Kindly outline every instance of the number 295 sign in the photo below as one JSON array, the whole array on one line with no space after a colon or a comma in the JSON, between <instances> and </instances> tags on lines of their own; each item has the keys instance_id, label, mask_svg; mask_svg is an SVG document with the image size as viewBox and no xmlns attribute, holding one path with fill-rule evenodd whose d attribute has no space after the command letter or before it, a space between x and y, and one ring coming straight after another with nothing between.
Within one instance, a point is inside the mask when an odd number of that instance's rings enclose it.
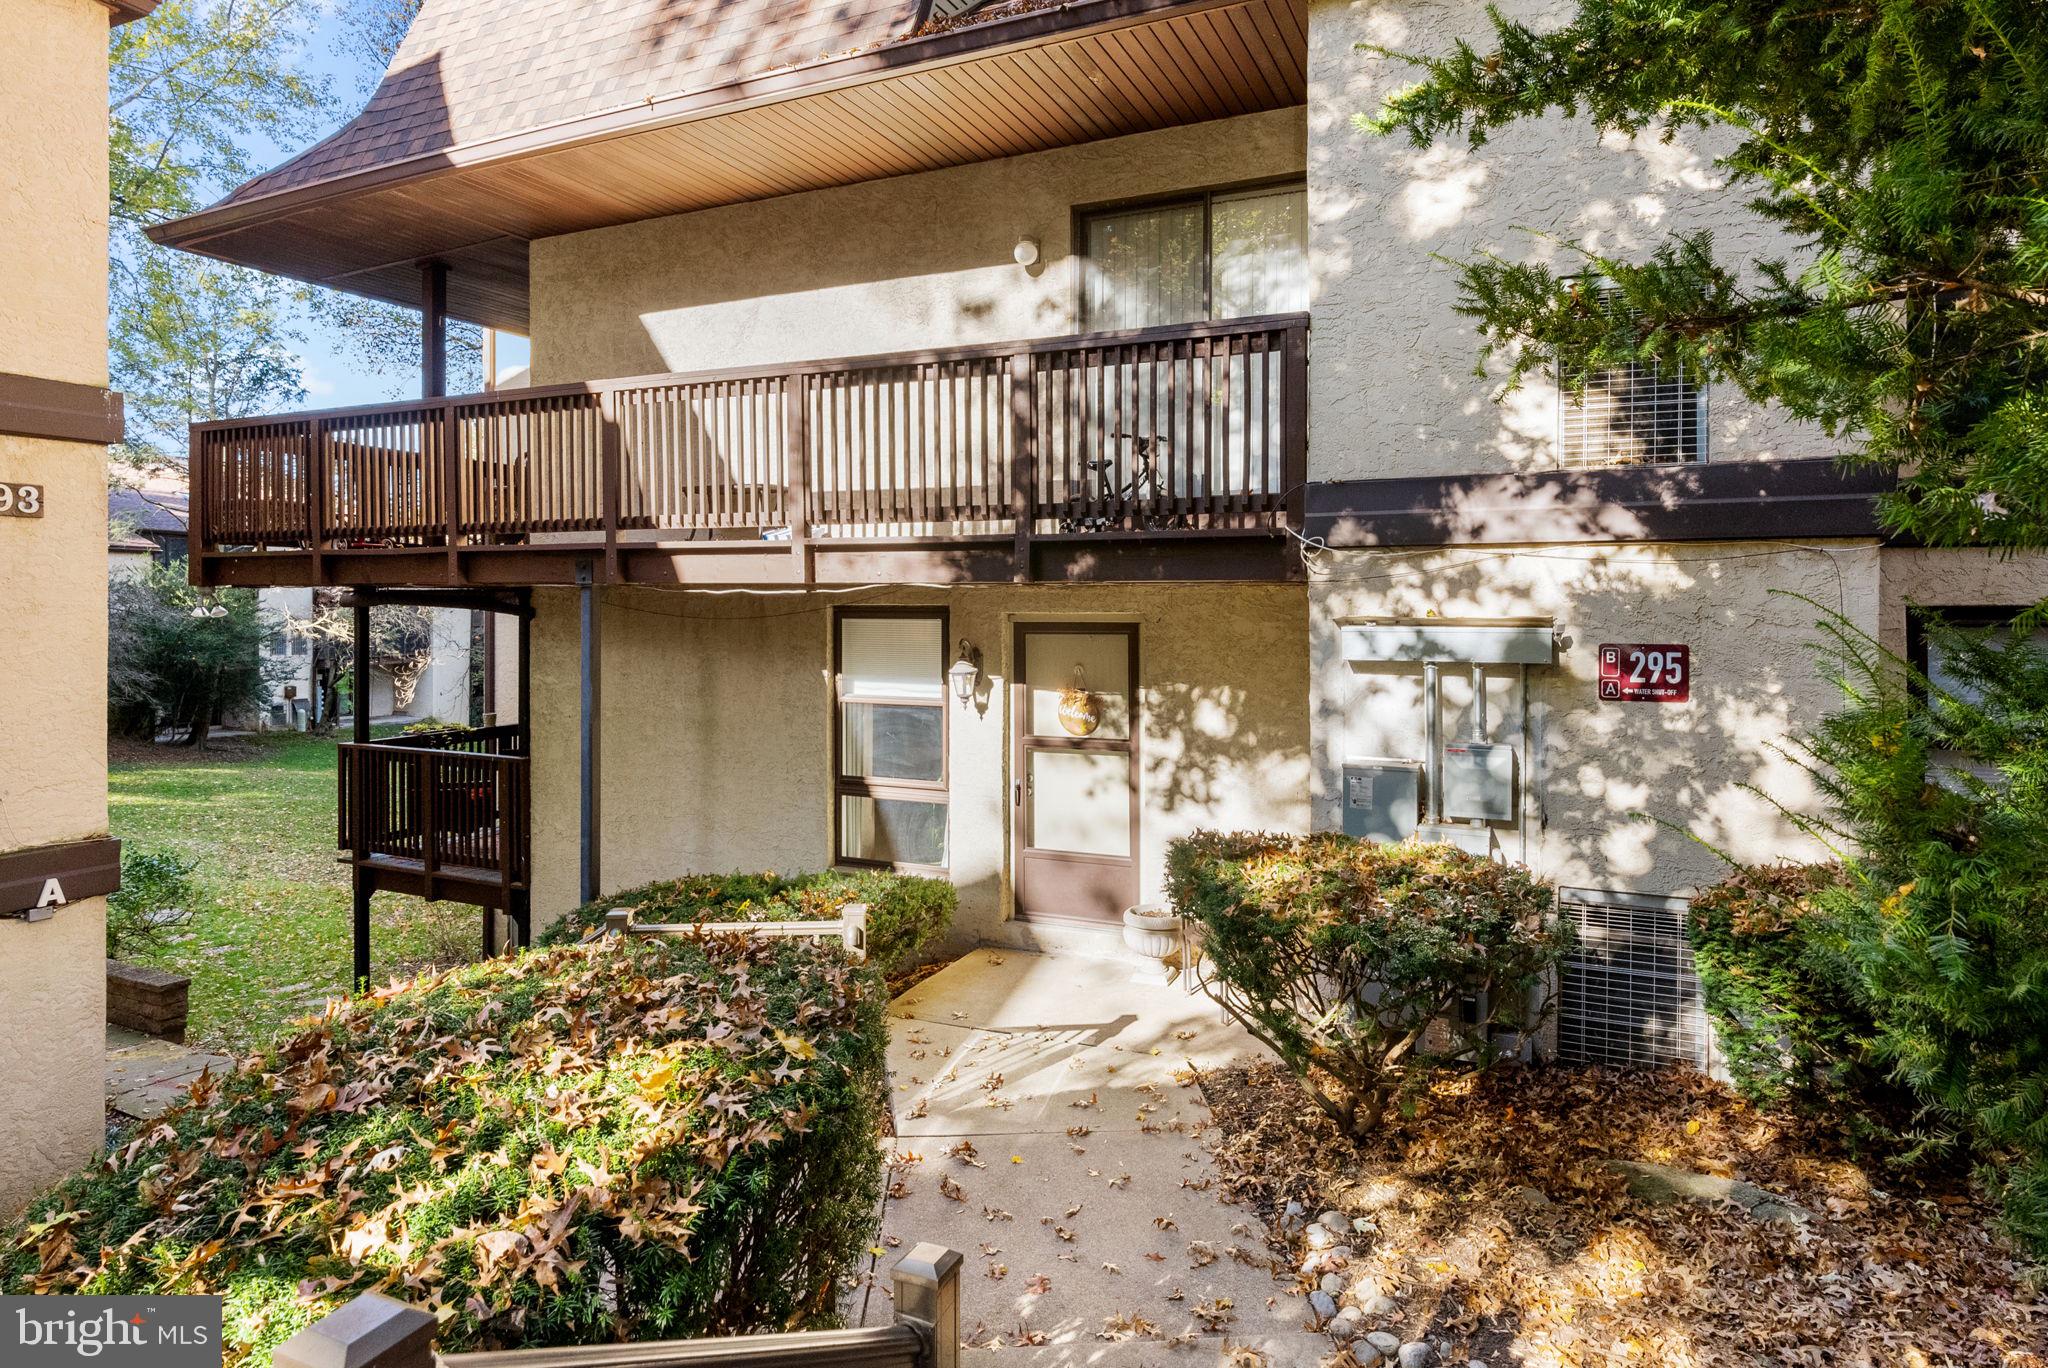
<instances>
[{"instance_id":1,"label":"number 295 sign","mask_svg":"<svg viewBox=\"0 0 2048 1368\"><path fill-rule=\"evenodd\" d=\"M1681 644L1626 644L1602 643L1598 649L1598 696L1602 701L1680 703L1688 701L1691 681L1689 647Z\"/></svg>"}]
</instances>

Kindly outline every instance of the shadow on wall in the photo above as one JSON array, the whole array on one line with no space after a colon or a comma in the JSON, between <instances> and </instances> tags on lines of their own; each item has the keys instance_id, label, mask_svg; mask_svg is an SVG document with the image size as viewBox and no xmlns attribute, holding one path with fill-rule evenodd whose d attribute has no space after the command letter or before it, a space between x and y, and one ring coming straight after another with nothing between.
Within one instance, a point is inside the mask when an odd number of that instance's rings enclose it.
<instances>
[{"instance_id":1,"label":"shadow on wall","mask_svg":"<svg viewBox=\"0 0 2048 1368\"><path fill-rule=\"evenodd\" d=\"M1489 254L1569 272L1584 265L1571 243L1625 258L1639 258L1680 227L1712 227L1722 259L1737 263L1797 254L1797 247L1751 211L1714 159L1737 142L1733 133L1693 131L1666 143L1652 130L1633 138L1596 134L1586 119L1556 116L1515 124L1475 149L1454 136L1420 148L1401 135L1379 137L1351 129L1347 123L1416 79L1411 66L1356 50L1361 41L1407 52L1444 53L1461 37L1484 41L1486 27L1480 6L1331 6L1318 12L1309 55L1311 270L1318 317L1312 352L1319 430L1342 434L1317 463L1332 476L1365 476L1385 451L1401 451L1399 474L1426 469L1533 469L1554 460L1559 392L1540 374L1495 409L1490 392L1506 374L1498 361L1488 362L1485 380L1472 377L1482 344L1471 320L1459 316L1456 261ZM1749 405L1725 387L1707 412L1711 446L1717 451L1823 456L1836 449L1818 429L1795 423L1780 410ZM1540 0L1518 0L1503 7L1515 18L1541 11Z\"/></svg>"},{"instance_id":2,"label":"shadow on wall","mask_svg":"<svg viewBox=\"0 0 2048 1368\"><path fill-rule=\"evenodd\" d=\"M1793 757L1796 734L1837 704L1834 689L1820 675L1812 649L1822 609L1860 616L1836 554L1817 547L1688 547L1661 554L1630 548L1563 546L1544 550L1425 552L1346 559L1321 566L1323 662L1319 728L1351 755L1422 758L1419 667L1355 667L1342 660L1336 633L1346 617L1552 618L1560 635L1558 663L1529 671L1529 733L1523 736L1520 700L1505 711L1493 691L1491 736L1515 741L1531 801L1524 811L1543 826L1543 874L1558 881L1655 890L1716 877L1722 863L1683 832L1746 860L1820 854L1772 805L1814 813L1822 795ZM1601 642L1677 642L1691 647L1691 698L1684 704L1601 702L1597 696L1597 648ZM1444 735L1461 736L1469 719L1469 688L1455 670L1446 672ZM1319 776L1318 823L1340 825L1332 773Z\"/></svg>"},{"instance_id":3,"label":"shadow on wall","mask_svg":"<svg viewBox=\"0 0 2048 1368\"><path fill-rule=\"evenodd\" d=\"M1307 773L1306 724L1290 700L1265 699L1238 685L1197 686L1164 682L1147 688L1141 761L1145 773L1143 790L1148 810L1172 813L1185 811L1206 824L1206 814L1240 792L1247 783L1255 784L1260 799Z\"/></svg>"}]
</instances>

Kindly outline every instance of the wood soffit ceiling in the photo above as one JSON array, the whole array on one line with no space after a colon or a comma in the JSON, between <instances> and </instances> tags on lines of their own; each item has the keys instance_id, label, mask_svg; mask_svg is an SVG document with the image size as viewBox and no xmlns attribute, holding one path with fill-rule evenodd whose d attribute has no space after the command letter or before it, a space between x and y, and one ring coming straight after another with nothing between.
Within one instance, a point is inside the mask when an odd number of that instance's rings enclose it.
<instances>
[{"instance_id":1,"label":"wood soffit ceiling","mask_svg":"<svg viewBox=\"0 0 2048 1368\"><path fill-rule=\"evenodd\" d=\"M289 174L348 136L353 127L200 213L152 229L155 241L276 273L416 307L423 259L448 263L448 312L458 318L523 333L528 329L527 247L537 238L804 191L948 167L1305 103L1306 0L1071 0L1053 7L1022 5L1004 17L464 143L421 153L397 149L365 164L291 184Z\"/></svg>"}]
</instances>

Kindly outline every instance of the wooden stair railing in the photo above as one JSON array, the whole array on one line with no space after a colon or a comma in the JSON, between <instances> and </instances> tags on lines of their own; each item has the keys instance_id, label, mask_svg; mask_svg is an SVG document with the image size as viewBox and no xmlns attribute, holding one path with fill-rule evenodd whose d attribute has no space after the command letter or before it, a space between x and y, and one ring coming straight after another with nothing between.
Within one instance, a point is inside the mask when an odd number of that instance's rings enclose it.
<instances>
[{"instance_id":1,"label":"wooden stair railing","mask_svg":"<svg viewBox=\"0 0 2048 1368\"><path fill-rule=\"evenodd\" d=\"M508 908L512 891L528 885L528 821L530 765L523 728L514 726L410 735L361 744L344 742L338 746L338 845L354 862L399 861L416 868L428 899L440 896Z\"/></svg>"},{"instance_id":2,"label":"wooden stair railing","mask_svg":"<svg viewBox=\"0 0 2048 1368\"><path fill-rule=\"evenodd\" d=\"M272 1354L273 1368L656 1368L730 1365L734 1368L958 1368L960 1355L959 1311L961 1254L935 1244L921 1243L912 1248L892 1271L894 1319L891 1325L847 1330L786 1333L685 1340L437 1354L432 1343L437 1321L433 1315L378 1293L365 1293L285 1341Z\"/></svg>"}]
</instances>

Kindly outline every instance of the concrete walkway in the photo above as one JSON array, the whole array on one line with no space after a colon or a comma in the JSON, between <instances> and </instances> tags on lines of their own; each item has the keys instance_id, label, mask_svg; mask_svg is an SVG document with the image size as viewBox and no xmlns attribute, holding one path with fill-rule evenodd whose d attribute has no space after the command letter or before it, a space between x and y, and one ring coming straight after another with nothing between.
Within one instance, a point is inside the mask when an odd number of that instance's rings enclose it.
<instances>
[{"instance_id":1,"label":"concrete walkway","mask_svg":"<svg viewBox=\"0 0 2048 1368\"><path fill-rule=\"evenodd\" d=\"M934 1241L964 1253L962 1341L1034 1365L1204 1364L1223 1360L1227 1347L1253 1345L1274 1368L1314 1365L1331 1353L1328 1338L1309 1332L1306 1302L1271 1272L1264 1228L1252 1212L1217 1200L1216 1173L1196 1134L1211 1118L1186 1070L1223 1064L1260 1048L1205 998L1171 987L1130 983L1128 962L979 949L910 990L892 1005L890 1060L895 1128L879 1275L866 1299L864 1324L884 1323L890 1316L887 1269L918 1241Z\"/></svg>"},{"instance_id":2,"label":"concrete walkway","mask_svg":"<svg viewBox=\"0 0 2048 1368\"><path fill-rule=\"evenodd\" d=\"M138 1121L155 1117L181 1098L191 1082L210 1066L217 1077L235 1062L231 1057L199 1051L117 1026L107 1025L105 1065L108 1107Z\"/></svg>"}]
</instances>

